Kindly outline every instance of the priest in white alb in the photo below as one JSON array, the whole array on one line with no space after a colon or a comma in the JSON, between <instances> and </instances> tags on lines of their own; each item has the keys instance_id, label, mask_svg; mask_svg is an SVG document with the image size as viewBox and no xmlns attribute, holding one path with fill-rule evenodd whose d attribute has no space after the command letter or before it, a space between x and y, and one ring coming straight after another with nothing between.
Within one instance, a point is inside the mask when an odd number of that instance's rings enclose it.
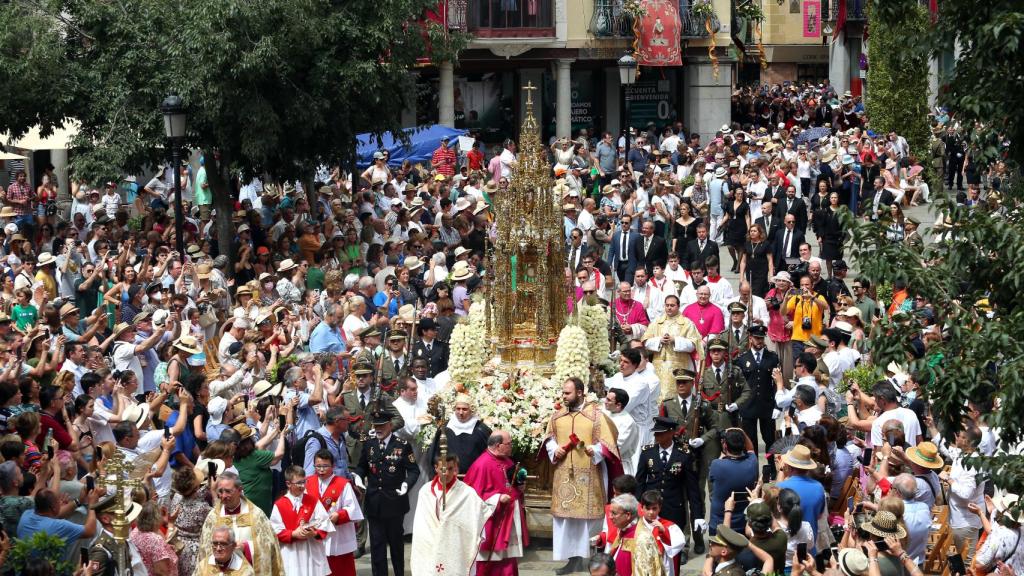
<instances>
[{"instance_id":1,"label":"priest in white alb","mask_svg":"<svg viewBox=\"0 0 1024 576\"><path fill-rule=\"evenodd\" d=\"M326 556L325 538L336 530L328 513L316 495L305 491L307 482L304 469L298 466L293 466L284 471L287 492L275 502L271 514L270 521L281 547L281 554L286 574L309 576L329 576L332 572Z\"/></svg>"},{"instance_id":2,"label":"priest in white alb","mask_svg":"<svg viewBox=\"0 0 1024 576\"><path fill-rule=\"evenodd\" d=\"M410 565L413 576L471 576L474 572L474 566L483 539L485 524L493 514L500 499L500 494L495 494L485 501L471 488L457 478L459 466L457 456L453 453L446 453L439 457L435 465L436 476L430 483L421 487L415 512Z\"/></svg>"},{"instance_id":3,"label":"priest in white alb","mask_svg":"<svg viewBox=\"0 0 1024 576\"><path fill-rule=\"evenodd\" d=\"M409 443L418 464L421 472L416 484L409 489L410 509L416 511L419 488L430 480L430 468L428 451L422 449L417 436L422 425L429 422L433 419L427 412L427 401L421 394L421 381L413 377L402 377L398 387L399 396L393 402L393 406L400 414L404 422L404 426L394 431L395 435ZM411 534L413 529L414 514L406 514L403 523L403 530L406 535ZM414 370L419 359L413 361Z\"/></svg>"}]
</instances>

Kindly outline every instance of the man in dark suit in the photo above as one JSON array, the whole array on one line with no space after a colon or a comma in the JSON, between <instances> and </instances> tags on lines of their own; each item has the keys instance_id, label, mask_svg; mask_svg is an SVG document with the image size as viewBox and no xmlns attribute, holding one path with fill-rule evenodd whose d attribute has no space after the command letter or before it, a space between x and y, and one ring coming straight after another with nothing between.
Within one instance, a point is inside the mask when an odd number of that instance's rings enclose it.
<instances>
[{"instance_id":1,"label":"man in dark suit","mask_svg":"<svg viewBox=\"0 0 1024 576\"><path fill-rule=\"evenodd\" d=\"M685 259L690 265L697 264L703 267L704 262L712 255L717 256L719 252L719 245L708 237L708 229L706 223L702 223L697 226L696 233L697 237L693 239L689 240L685 248Z\"/></svg>"},{"instance_id":2,"label":"man in dark suit","mask_svg":"<svg viewBox=\"0 0 1024 576\"><path fill-rule=\"evenodd\" d=\"M884 188L885 181L880 175L874 179L872 192L864 196L860 200L860 204L862 213L866 219L873 221L877 221L880 215L889 213L889 208L895 201L895 197L892 192Z\"/></svg>"},{"instance_id":3,"label":"man in dark suit","mask_svg":"<svg viewBox=\"0 0 1024 576\"><path fill-rule=\"evenodd\" d=\"M773 247L773 261L776 270L786 270L785 263L785 258L799 258L799 245L805 242L805 234L803 230L799 230L796 226L797 218L795 214L785 214L783 221L783 227L777 233Z\"/></svg>"},{"instance_id":4,"label":"man in dark suit","mask_svg":"<svg viewBox=\"0 0 1024 576\"><path fill-rule=\"evenodd\" d=\"M654 429L655 443L643 446L640 455L636 475L638 495L650 490L660 490L664 502L660 515L677 524L685 534L691 519L704 521L704 501L698 497L696 459L687 444L675 442L674 434L677 427L675 420L657 415L654 419ZM695 537L695 553L703 553L703 538L699 538L700 552Z\"/></svg>"},{"instance_id":5,"label":"man in dark suit","mask_svg":"<svg viewBox=\"0 0 1024 576\"><path fill-rule=\"evenodd\" d=\"M632 217L627 215L621 217L619 230L613 234L610 247L611 259L610 266L616 273L619 281L632 284L637 262L633 257L634 249L640 238L639 234L631 230Z\"/></svg>"},{"instance_id":6,"label":"man in dark suit","mask_svg":"<svg viewBox=\"0 0 1024 576\"><path fill-rule=\"evenodd\" d=\"M778 175L774 173L769 178L769 185L766 194L765 200L766 202L770 201L776 213L779 214L778 204L785 199L785 191L786 187L780 183L780 179Z\"/></svg>"},{"instance_id":7,"label":"man in dark suit","mask_svg":"<svg viewBox=\"0 0 1024 576\"><path fill-rule=\"evenodd\" d=\"M761 211L762 215L755 220L755 224L759 225L766 231L766 239L770 246L773 244L778 231L782 228L782 218L775 217L772 203L764 202L761 206Z\"/></svg>"},{"instance_id":8,"label":"man in dark suit","mask_svg":"<svg viewBox=\"0 0 1024 576\"><path fill-rule=\"evenodd\" d=\"M768 330L765 326L756 324L750 327L748 334L750 349L735 359L734 364L740 368L752 393L750 401L739 407L742 420L742 428L753 444L756 453L758 445L757 434L759 428L765 447L769 446L774 440L775 385L772 372L780 367L779 358L775 353L765 349L765 338Z\"/></svg>"},{"instance_id":9,"label":"man in dark suit","mask_svg":"<svg viewBox=\"0 0 1024 576\"><path fill-rule=\"evenodd\" d=\"M808 221L808 210L807 203L802 198L796 198L796 188L791 185L786 187L785 197L780 200L777 206L776 213L780 218L784 218L786 214L793 214L796 218L796 228L802 232L806 232Z\"/></svg>"},{"instance_id":10,"label":"man in dark suit","mask_svg":"<svg viewBox=\"0 0 1024 576\"><path fill-rule=\"evenodd\" d=\"M356 472L359 478L357 484L367 483L362 510L369 524L372 576L388 576L387 562L389 548L392 566L395 574L403 574L404 568L403 518L410 509L408 490L417 482L420 471L410 444L392 433L392 415L385 410L372 413L372 423L376 437L365 442Z\"/></svg>"},{"instance_id":11,"label":"man in dark suit","mask_svg":"<svg viewBox=\"0 0 1024 576\"><path fill-rule=\"evenodd\" d=\"M662 237L654 235L654 222L650 221L644 221L641 227L641 236L635 244L634 255L637 268L642 267L646 269L648 276L653 275L653 266L658 265L664 267L667 262L668 252L667 242Z\"/></svg>"},{"instance_id":12,"label":"man in dark suit","mask_svg":"<svg viewBox=\"0 0 1024 576\"><path fill-rule=\"evenodd\" d=\"M449 354L449 348L447 343L437 340L438 326L432 318L425 318L419 321L418 327L420 338L413 347L412 355L414 360L423 358L428 361L429 365L428 373L431 378L439 373L447 370Z\"/></svg>"}]
</instances>

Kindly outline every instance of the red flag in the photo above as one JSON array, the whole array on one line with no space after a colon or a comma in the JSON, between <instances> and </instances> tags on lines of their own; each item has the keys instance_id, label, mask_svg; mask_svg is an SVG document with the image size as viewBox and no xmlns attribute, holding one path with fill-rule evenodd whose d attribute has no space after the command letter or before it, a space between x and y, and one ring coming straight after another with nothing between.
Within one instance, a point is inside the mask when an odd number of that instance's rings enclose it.
<instances>
[{"instance_id":1,"label":"red flag","mask_svg":"<svg viewBox=\"0 0 1024 576\"><path fill-rule=\"evenodd\" d=\"M938 16L938 0L929 0L929 7L930 17L932 24L936 23Z\"/></svg>"},{"instance_id":2,"label":"red flag","mask_svg":"<svg viewBox=\"0 0 1024 576\"><path fill-rule=\"evenodd\" d=\"M637 56L638 64L644 66L682 66L680 39L682 26L678 11L678 3L666 0L644 0L642 5L647 10L640 22L639 49Z\"/></svg>"},{"instance_id":3,"label":"red flag","mask_svg":"<svg viewBox=\"0 0 1024 576\"><path fill-rule=\"evenodd\" d=\"M847 7L846 0L838 0L836 24L833 36L833 43L837 40L845 28L847 17Z\"/></svg>"}]
</instances>

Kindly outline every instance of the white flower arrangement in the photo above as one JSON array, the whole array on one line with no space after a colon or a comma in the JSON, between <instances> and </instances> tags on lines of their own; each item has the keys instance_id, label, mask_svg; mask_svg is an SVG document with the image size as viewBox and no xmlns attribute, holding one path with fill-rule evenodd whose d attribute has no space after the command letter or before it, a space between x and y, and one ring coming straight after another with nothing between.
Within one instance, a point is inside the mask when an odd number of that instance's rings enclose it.
<instances>
[{"instance_id":1,"label":"white flower arrangement","mask_svg":"<svg viewBox=\"0 0 1024 576\"><path fill-rule=\"evenodd\" d=\"M589 380L590 355L586 331L578 326L567 325L562 330L559 336L555 358L555 372L552 380L560 383L571 377L578 377L586 384Z\"/></svg>"},{"instance_id":2,"label":"white flower arrangement","mask_svg":"<svg viewBox=\"0 0 1024 576\"><path fill-rule=\"evenodd\" d=\"M586 332L591 364L597 365L607 360L610 353L608 326L609 320L606 309L599 304L589 305L580 301L578 314L574 315L577 324Z\"/></svg>"},{"instance_id":3,"label":"white flower arrangement","mask_svg":"<svg viewBox=\"0 0 1024 576\"><path fill-rule=\"evenodd\" d=\"M483 338L477 336L470 322L461 322L453 328L449 343L450 356L448 369L453 383L459 383L466 384L475 380L479 375L484 359Z\"/></svg>"}]
</instances>

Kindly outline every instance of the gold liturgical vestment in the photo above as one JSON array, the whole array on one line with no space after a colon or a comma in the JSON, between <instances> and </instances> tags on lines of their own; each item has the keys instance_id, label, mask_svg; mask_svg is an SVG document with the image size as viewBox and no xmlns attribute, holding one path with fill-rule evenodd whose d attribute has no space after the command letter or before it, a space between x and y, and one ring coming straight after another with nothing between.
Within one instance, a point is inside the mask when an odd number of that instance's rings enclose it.
<instances>
[{"instance_id":1,"label":"gold liturgical vestment","mask_svg":"<svg viewBox=\"0 0 1024 576\"><path fill-rule=\"evenodd\" d=\"M611 554L616 562L617 573L626 576L666 576L662 555L655 540L650 528L643 522L638 520L635 524L621 531L616 539L609 548ZM623 569L627 559L630 571L626 574Z\"/></svg>"},{"instance_id":2,"label":"gold liturgical vestment","mask_svg":"<svg viewBox=\"0 0 1024 576\"><path fill-rule=\"evenodd\" d=\"M679 368L687 368L697 373L704 356L702 338L694 323L681 314L671 317L664 315L651 322L642 336L642 342L650 349L649 341L653 339L658 341L660 348L655 351L653 357L653 364L660 383L661 401L676 397L676 386L673 371ZM694 348L694 353L675 351L675 340L678 336L690 341ZM667 334L673 337L673 343L662 344L659 339Z\"/></svg>"},{"instance_id":3,"label":"gold liturgical vestment","mask_svg":"<svg viewBox=\"0 0 1024 576\"><path fill-rule=\"evenodd\" d=\"M567 448L568 452L565 458L554 464L551 513L553 517L577 519L597 519L603 517L606 501L606 488L603 483L600 468L585 451L586 446L601 445L603 453L612 455L618 460L616 432L615 426L598 407L597 403L585 404L579 411L569 411L565 406L555 412L549 422L547 438L553 438L559 447ZM578 440L574 448L568 449L573 433Z\"/></svg>"},{"instance_id":4,"label":"gold liturgical vestment","mask_svg":"<svg viewBox=\"0 0 1024 576\"><path fill-rule=\"evenodd\" d=\"M242 497L240 513L225 516L223 503L218 501L205 520L201 533L198 554L202 562L212 554L211 538L213 529L218 526L227 526L233 529L239 553L247 547L251 556L253 569L256 576L284 576L283 563L277 538L266 515L248 499Z\"/></svg>"}]
</instances>

